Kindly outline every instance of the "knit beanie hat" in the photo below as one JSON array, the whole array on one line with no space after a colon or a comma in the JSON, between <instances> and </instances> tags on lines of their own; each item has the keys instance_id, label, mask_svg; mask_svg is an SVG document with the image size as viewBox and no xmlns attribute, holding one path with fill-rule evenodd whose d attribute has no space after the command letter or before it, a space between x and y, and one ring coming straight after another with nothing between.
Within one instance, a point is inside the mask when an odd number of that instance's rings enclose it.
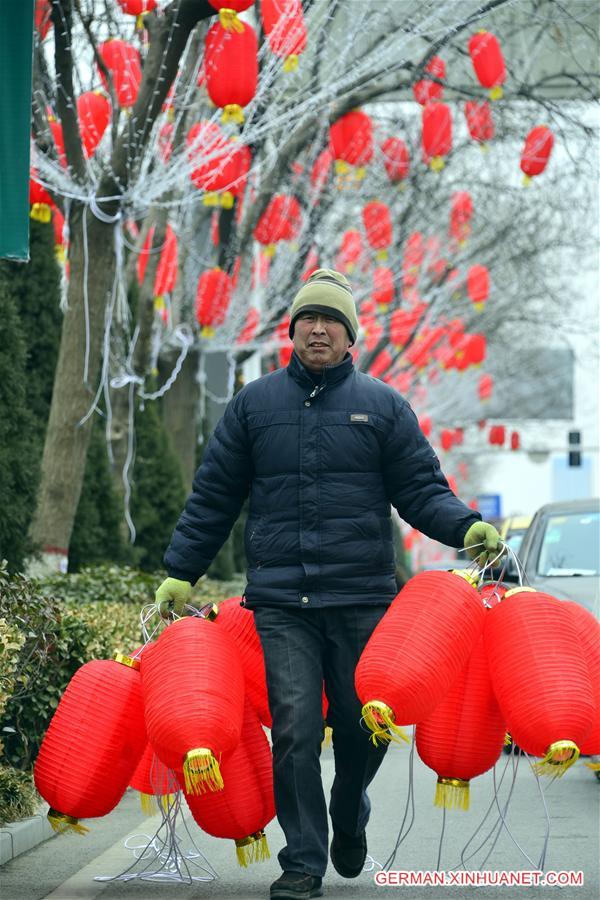
<instances>
[{"instance_id":1,"label":"knit beanie hat","mask_svg":"<svg viewBox=\"0 0 600 900\"><path fill-rule=\"evenodd\" d=\"M334 317L344 324L348 332L352 345L356 341L359 325L351 287L344 275L334 270L318 269L309 278L295 296L290 313L289 337L293 339L295 321L302 312L317 312Z\"/></svg>"}]
</instances>

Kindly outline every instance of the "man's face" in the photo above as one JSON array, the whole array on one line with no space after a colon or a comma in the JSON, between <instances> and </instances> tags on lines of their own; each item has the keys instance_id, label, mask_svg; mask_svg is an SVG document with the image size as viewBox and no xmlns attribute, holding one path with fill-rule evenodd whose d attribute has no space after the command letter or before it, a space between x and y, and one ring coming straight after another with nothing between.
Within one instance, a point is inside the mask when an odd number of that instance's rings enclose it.
<instances>
[{"instance_id":1,"label":"man's face","mask_svg":"<svg viewBox=\"0 0 600 900\"><path fill-rule=\"evenodd\" d=\"M345 325L334 317L314 312L304 312L295 320L293 341L294 349L303 364L308 368L319 373L326 366L332 366L342 361L348 349L352 345Z\"/></svg>"}]
</instances>

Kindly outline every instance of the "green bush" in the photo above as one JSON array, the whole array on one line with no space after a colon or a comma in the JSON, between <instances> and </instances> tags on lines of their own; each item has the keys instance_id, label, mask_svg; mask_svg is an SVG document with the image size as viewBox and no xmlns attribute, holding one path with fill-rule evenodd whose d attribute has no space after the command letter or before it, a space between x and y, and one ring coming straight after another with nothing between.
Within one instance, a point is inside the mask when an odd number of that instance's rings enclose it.
<instances>
[{"instance_id":1,"label":"green bush","mask_svg":"<svg viewBox=\"0 0 600 900\"><path fill-rule=\"evenodd\" d=\"M28 773L0 765L0 827L5 825L34 815L39 802L39 797L34 786L32 776Z\"/></svg>"},{"instance_id":2,"label":"green bush","mask_svg":"<svg viewBox=\"0 0 600 900\"><path fill-rule=\"evenodd\" d=\"M84 603L102 601L110 601L128 603L140 607L154 601L155 590L165 576L164 573L153 573L143 572L129 567L106 564L84 567L79 573L59 574L45 577L37 582L41 592L46 595L53 595L65 601Z\"/></svg>"}]
</instances>

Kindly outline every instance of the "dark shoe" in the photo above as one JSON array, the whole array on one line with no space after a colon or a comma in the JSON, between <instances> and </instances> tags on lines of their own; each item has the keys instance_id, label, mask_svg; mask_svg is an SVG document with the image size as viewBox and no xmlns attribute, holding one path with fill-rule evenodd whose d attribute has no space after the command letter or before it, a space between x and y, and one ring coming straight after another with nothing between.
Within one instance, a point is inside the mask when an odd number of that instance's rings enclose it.
<instances>
[{"instance_id":1,"label":"dark shoe","mask_svg":"<svg viewBox=\"0 0 600 900\"><path fill-rule=\"evenodd\" d=\"M333 830L333 838L330 850L331 859L334 867L339 874L346 878L355 878L362 872L367 853L367 844L365 830L358 836L349 836L334 825Z\"/></svg>"},{"instance_id":2,"label":"dark shoe","mask_svg":"<svg viewBox=\"0 0 600 900\"><path fill-rule=\"evenodd\" d=\"M313 898L322 896L322 878L317 876L301 873L289 871L284 871L282 875L271 885L270 892L270 900L309 900Z\"/></svg>"}]
</instances>

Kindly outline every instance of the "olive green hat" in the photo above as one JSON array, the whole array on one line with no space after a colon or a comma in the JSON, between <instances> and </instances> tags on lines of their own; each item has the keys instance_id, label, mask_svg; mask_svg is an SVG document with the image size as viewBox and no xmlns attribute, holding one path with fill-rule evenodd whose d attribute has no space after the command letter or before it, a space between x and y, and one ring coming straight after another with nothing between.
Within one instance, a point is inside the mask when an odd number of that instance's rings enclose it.
<instances>
[{"instance_id":1,"label":"olive green hat","mask_svg":"<svg viewBox=\"0 0 600 900\"><path fill-rule=\"evenodd\" d=\"M344 324L348 332L352 344L355 343L359 328L359 324L351 287L344 275L334 270L322 269L317 269L309 278L295 296L290 313L289 337L293 339L295 321L302 312L319 312L336 318Z\"/></svg>"}]
</instances>

